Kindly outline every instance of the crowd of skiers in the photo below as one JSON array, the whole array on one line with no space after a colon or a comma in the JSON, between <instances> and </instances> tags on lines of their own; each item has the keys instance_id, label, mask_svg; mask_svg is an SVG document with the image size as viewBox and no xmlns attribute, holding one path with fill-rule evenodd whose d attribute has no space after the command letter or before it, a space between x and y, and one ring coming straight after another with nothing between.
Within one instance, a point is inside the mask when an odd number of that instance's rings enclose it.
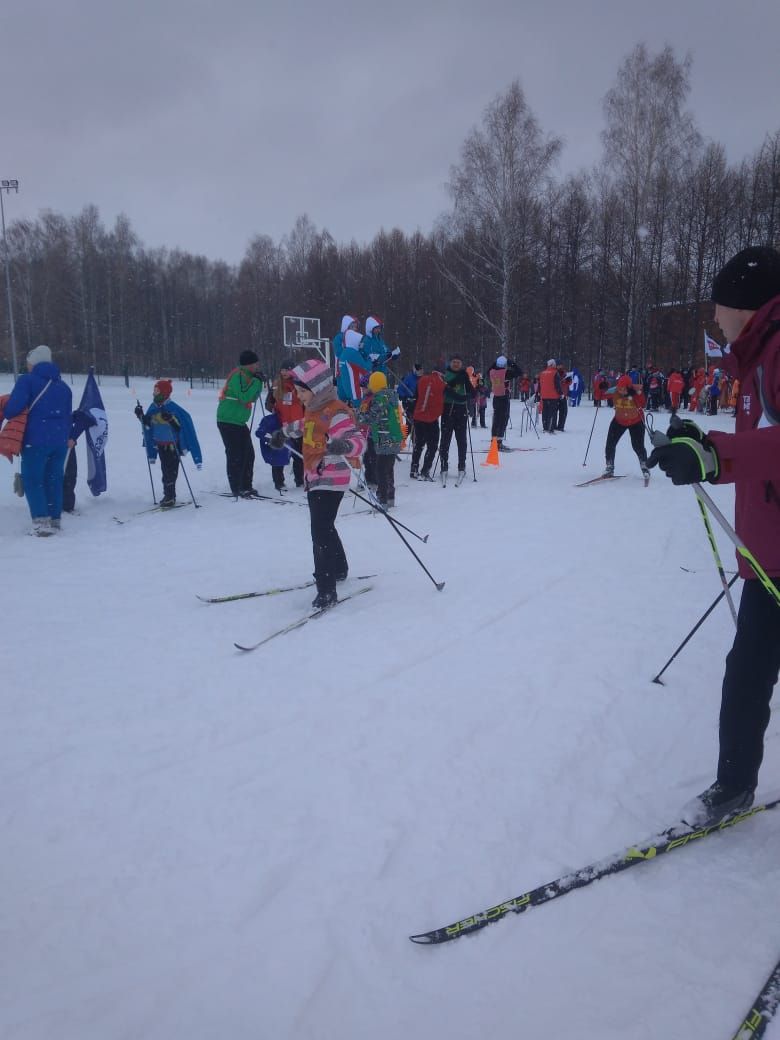
<instances>
[{"instance_id":1,"label":"crowd of skiers","mask_svg":"<svg viewBox=\"0 0 780 1040\"><path fill-rule=\"evenodd\" d=\"M718 369L661 372L655 367L618 374L598 371L592 381L593 402L614 409L606 440L604 477L613 476L616 445L627 429L645 479L656 464L675 484L734 483L736 490L736 534L751 550L739 558L739 572L745 580L734 645L727 658L720 718L720 752L716 782L699 796L688 821L702 826L753 803L771 697L780 669L780 284L780 254L770 248L749 248L736 255L716 276L712 290L716 320L731 343ZM346 314L334 342L336 378L323 360L284 361L265 398L269 413L258 427L261 451L271 467L275 487L283 492L285 467L292 456L294 481L307 492L318 609L337 601L336 585L349 573L346 555L334 524L353 472L361 469L380 509L391 510L395 502L394 467L406 436L412 439L411 477L430 480L437 450L445 482L453 436L456 441L458 480L465 474L470 424L484 427L488 396L494 398L491 434L501 451L514 387L527 410L532 396L549 434L564 430L568 406L580 404L583 388L581 376L551 360L534 379L501 354L483 377L457 355L427 369L418 364L397 381L387 366L401 352L384 342L382 321L370 315L361 335L356 318ZM21 479L36 536L57 531L62 510L73 509L75 478L73 444L95 418L72 410L72 397L47 346L41 344L27 355L27 371L0 403L0 454L21 456ZM225 450L228 485L235 499L258 496L252 484L255 457L249 425L265 382L256 353L244 351L222 387L216 419ZM163 378L155 383L150 407L136 406L149 465L160 459L164 507L175 506L177 477L184 454L201 464L201 451L191 416L171 399L172 382ZM672 412L735 408L736 433L705 432L692 420L674 415L666 434L653 438L654 450L648 459L644 443L644 410L658 411L664 406Z\"/></svg>"},{"instance_id":2,"label":"crowd of skiers","mask_svg":"<svg viewBox=\"0 0 780 1040\"><path fill-rule=\"evenodd\" d=\"M724 367L672 369L666 374L657 367L652 365L641 369L632 366L628 373L631 377L632 384L641 388L647 402L648 411L656 412L664 408L670 411L686 410L715 416L720 410L728 410L735 416L740 385L739 379L728 372ZM612 370L599 369L593 376L592 391L594 405L598 407L604 402L611 406L605 391L614 384L619 373Z\"/></svg>"}]
</instances>

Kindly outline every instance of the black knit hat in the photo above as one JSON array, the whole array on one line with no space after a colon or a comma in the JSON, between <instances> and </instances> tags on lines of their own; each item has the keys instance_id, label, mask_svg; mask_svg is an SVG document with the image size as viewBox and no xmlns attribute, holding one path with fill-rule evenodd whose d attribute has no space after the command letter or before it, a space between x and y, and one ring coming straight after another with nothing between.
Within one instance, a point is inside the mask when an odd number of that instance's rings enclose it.
<instances>
[{"instance_id":1,"label":"black knit hat","mask_svg":"<svg viewBox=\"0 0 780 1040\"><path fill-rule=\"evenodd\" d=\"M248 366L257 363L259 359L256 353L251 350L243 350L239 357L239 365L244 366Z\"/></svg>"},{"instance_id":2,"label":"black knit hat","mask_svg":"<svg viewBox=\"0 0 780 1040\"><path fill-rule=\"evenodd\" d=\"M780 295L780 253L769 247L749 247L736 254L715 276L711 296L713 302L722 306L738 310L747 310L756 311L775 296Z\"/></svg>"}]
</instances>

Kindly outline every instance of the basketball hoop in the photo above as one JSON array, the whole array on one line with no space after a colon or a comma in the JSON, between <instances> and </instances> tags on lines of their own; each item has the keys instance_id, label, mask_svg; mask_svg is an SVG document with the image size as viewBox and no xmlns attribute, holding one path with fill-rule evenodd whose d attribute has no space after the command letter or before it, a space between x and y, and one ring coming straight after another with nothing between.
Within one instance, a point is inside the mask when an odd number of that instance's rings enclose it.
<instances>
[{"instance_id":1,"label":"basketball hoop","mask_svg":"<svg viewBox=\"0 0 780 1040\"><path fill-rule=\"evenodd\" d=\"M291 351L312 350L316 351L329 367L331 367L330 346L330 339L320 337L320 319L294 316L283 316L283 339L285 348Z\"/></svg>"}]
</instances>

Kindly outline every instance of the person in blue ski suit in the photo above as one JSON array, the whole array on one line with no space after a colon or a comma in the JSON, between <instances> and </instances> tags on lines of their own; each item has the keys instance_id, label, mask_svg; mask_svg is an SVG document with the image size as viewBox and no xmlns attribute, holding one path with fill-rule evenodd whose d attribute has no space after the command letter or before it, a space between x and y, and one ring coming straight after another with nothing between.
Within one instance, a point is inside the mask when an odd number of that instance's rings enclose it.
<instances>
[{"instance_id":1,"label":"person in blue ski suit","mask_svg":"<svg viewBox=\"0 0 780 1040\"><path fill-rule=\"evenodd\" d=\"M267 438L276 431L282 429L282 423L275 412L270 412L260 421L254 435L259 439L261 455L265 463L271 466L274 486L277 491L282 492L285 488L284 474L291 457L290 449L286 447L279 449L272 448L268 442Z\"/></svg>"},{"instance_id":2,"label":"person in blue ski suit","mask_svg":"<svg viewBox=\"0 0 780 1040\"><path fill-rule=\"evenodd\" d=\"M365 334L361 346L361 351L369 362L372 371L381 371L386 377L390 374L386 363L400 355L400 347L392 348L382 339L384 328L382 320L374 316L370 316L366 319L365 328Z\"/></svg>"},{"instance_id":3,"label":"person in blue ski suit","mask_svg":"<svg viewBox=\"0 0 780 1040\"><path fill-rule=\"evenodd\" d=\"M339 399L354 408L358 408L362 399L365 385L371 372L371 363L361 349L363 338L355 329L349 328L344 332L343 341L337 358L338 366L338 373L336 385Z\"/></svg>"},{"instance_id":4,"label":"person in blue ski suit","mask_svg":"<svg viewBox=\"0 0 780 1040\"><path fill-rule=\"evenodd\" d=\"M158 381L153 388L153 402L144 414L141 404L133 411L142 423L144 432L144 442L149 462L154 463L159 455L162 473L163 495L160 505L165 508L174 507L176 500L175 488L181 457L189 452L199 470L202 464L202 455L192 419L188 412L170 399L172 392L172 381L163 379Z\"/></svg>"},{"instance_id":5,"label":"person in blue ski suit","mask_svg":"<svg viewBox=\"0 0 780 1040\"><path fill-rule=\"evenodd\" d=\"M26 359L28 372L19 377L4 407L4 419L9 420L29 409L21 453L21 473L26 497L32 520L32 534L40 536L50 535L60 528L61 520L64 466L72 411L72 391L62 380L59 368L53 363L50 347L40 344L29 352Z\"/></svg>"}]
</instances>

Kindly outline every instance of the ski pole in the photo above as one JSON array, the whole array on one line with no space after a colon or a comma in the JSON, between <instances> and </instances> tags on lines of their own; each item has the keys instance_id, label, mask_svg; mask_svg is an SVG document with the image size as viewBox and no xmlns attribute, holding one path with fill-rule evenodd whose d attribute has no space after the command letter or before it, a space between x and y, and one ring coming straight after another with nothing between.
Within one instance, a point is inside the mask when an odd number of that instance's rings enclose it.
<instances>
[{"instance_id":1,"label":"ski pole","mask_svg":"<svg viewBox=\"0 0 780 1040\"><path fill-rule=\"evenodd\" d=\"M148 468L154 505L157 505L157 501L155 492L151 467L151 461L145 451ZM143 441L144 449L146 449L146 427L143 420L138 420L141 421L143 436ZM137 400L137 407L142 409L139 398Z\"/></svg>"},{"instance_id":2,"label":"ski pole","mask_svg":"<svg viewBox=\"0 0 780 1040\"><path fill-rule=\"evenodd\" d=\"M467 428L469 444L469 449L471 457L473 474L473 482L477 482L475 467L472 439L470 432L470 424L467 417Z\"/></svg>"},{"instance_id":3,"label":"ski pole","mask_svg":"<svg viewBox=\"0 0 780 1040\"><path fill-rule=\"evenodd\" d=\"M375 511L387 516L390 522L406 531L422 542L427 543L429 535L421 536L410 528L399 521L394 517L390 517L386 510L376 501L366 497L351 489L350 492L354 495L356 499L360 499L372 507Z\"/></svg>"},{"instance_id":4,"label":"ski pole","mask_svg":"<svg viewBox=\"0 0 780 1040\"><path fill-rule=\"evenodd\" d=\"M734 545L738 553L745 561L770 595L780 607L780 592L759 562L728 522L704 488L698 483L694 483L693 487L697 495L720 525L724 532Z\"/></svg>"},{"instance_id":5,"label":"ski pole","mask_svg":"<svg viewBox=\"0 0 780 1040\"><path fill-rule=\"evenodd\" d=\"M594 418L587 445L586 450L585 456L582 464L584 468L585 467L589 451L589 449L595 426L596 421L601 408L595 408L594 411Z\"/></svg>"},{"instance_id":6,"label":"ski pole","mask_svg":"<svg viewBox=\"0 0 780 1040\"><path fill-rule=\"evenodd\" d=\"M661 685L664 685L660 677L665 671L714 609L727 593L723 589L707 610L702 616L677 649L656 676L651 681ZM736 573L728 583L729 587L733 585L740 576Z\"/></svg>"},{"instance_id":7,"label":"ski pole","mask_svg":"<svg viewBox=\"0 0 780 1040\"><path fill-rule=\"evenodd\" d=\"M712 550L715 562L723 589L727 599L734 623L737 627L737 614L726 577L712 526L710 522L704 502L694 486L694 491L710 545Z\"/></svg>"},{"instance_id":8,"label":"ski pole","mask_svg":"<svg viewBox=\"0 0 780 1040\"><path fill-rule=\"evenodd\" d=\"M445 582L437 582L425 565L401 532L399 528L403 525L398 524L385 510L377 509L385 518L404 543L423 570L435 586L437 591L441 591L445 586ZM351 493L371 504L369 501L350 488Z\"/></svg>"},{"instance_id":9,"label":"ski pole","mask_svg":"<svg viewBox=\"0 0 780 1040\"><path fill-rule=\"evenodd\" d=\"M523 402L525 409L528 414L529 418L529 427L533 428L538 440L540 438L537 426L535 422L533 421L529 407L527 402Z\"/></svg>"},{"instance_id":10,"label":"ski pole","mask_svg":"<svg viewBox=\"0 0 780 1040\"><path fill-rule=\"evenodd\" d=\"M193 504L196 509L200 507L195 498L185 468L182 455L177 445L175 445L183 475L184 475Z\"/></svg>"}]
</instances>

